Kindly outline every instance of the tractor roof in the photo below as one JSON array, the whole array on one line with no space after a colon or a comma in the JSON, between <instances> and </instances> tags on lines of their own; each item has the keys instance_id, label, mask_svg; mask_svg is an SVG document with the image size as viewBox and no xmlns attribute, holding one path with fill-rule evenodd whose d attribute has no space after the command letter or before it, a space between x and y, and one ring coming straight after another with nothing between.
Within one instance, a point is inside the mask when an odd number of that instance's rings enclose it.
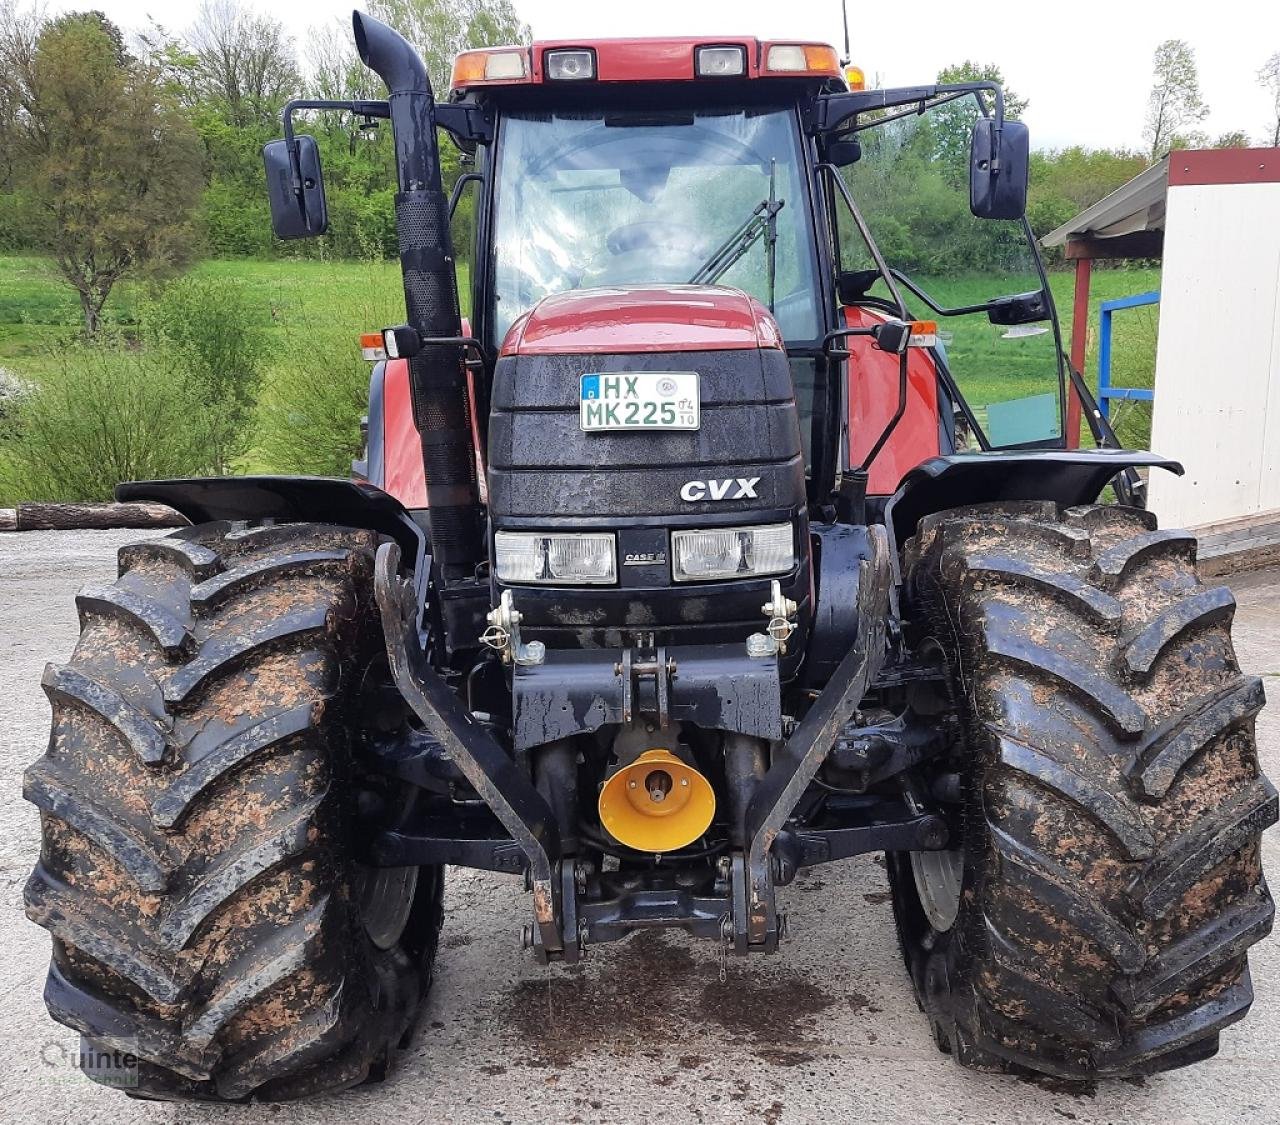
<instances>
[{"instance_id":1,"label":"tractor roof","mask_svg":"<svg viewBox=\"0 0 1280 1125\"><path fill-rule=\"evenodd\" d=\"M836 50L825 43L761 40L752 37L730 36L537 41L527 46L505 46L465 52L456 56L450 90L455 99L470 91L499 86L558 86L648 82L680 82L721 83L734 80L807 79L860 88L862 73L855 68L842 70Z\"/></svg>"}]
</instances>

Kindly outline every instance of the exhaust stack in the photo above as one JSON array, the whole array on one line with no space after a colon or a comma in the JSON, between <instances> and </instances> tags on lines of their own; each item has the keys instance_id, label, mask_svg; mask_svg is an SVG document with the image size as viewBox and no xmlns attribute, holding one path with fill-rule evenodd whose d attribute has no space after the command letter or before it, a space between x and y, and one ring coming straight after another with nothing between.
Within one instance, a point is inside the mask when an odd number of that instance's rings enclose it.
<instances>
[{"instance_id":1,"label":"exhaust stack","mask_svg":"<svg viewBox=\"0 0 1280 1125\"><path fill-rule=\"evenodd\" d=\"M396 153L398 184L395 208L408 323L426 338L459 337L461 329L447 202L442 186L433 93L426 68L414 48L396 31L368 15L353 11L353 27L359 58L387 84ZM467 579L484 557L468 388L461 347L454 345L428 345L408 361L415 422L422 438L432 554L445 580Z\"/></svg>"}]
</instances>

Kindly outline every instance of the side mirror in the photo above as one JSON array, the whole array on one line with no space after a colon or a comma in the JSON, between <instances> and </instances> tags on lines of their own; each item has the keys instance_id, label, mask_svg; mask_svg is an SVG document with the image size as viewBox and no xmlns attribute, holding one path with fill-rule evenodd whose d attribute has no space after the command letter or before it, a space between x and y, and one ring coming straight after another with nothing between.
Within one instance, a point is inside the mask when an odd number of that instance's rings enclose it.
<instances>
[{"instance_id":1,"label":"side mirror","mask_svg":"<svg viewBox=\"0 0 1280 1125\"><path fill-rule=\"evenodd\" d=\"M988 219L1020 219L1025 214L1029 172L1029 131L1024 123L1006 120L999 124L995 118L982 117L975 122L970 149L970 209L976 217Z\"/></svg>"},{"instance_id":2,"label":"side mirror","mask_svg":"<svg viewBox=\"0 0 1280 1125\"><path fill-rule=\"evenodd\" d=\"M287 140L273 141L264 146L263 153L273 229L278 238L285 240L317 236L325 233L328 226L327 205L324 190L319 152L314 136L299 135Z\"/></svg>"},{"instance_id":3,"label":"side mirror","mask_svg":"<svg viewBox=\"0 0 1280 1125\"><path fill-rule=\"evenodd\" d=\"M1013 326L1043 321L1049 318L1047 298L1043 290L1029 292L1000 297L989 302L987 309L988 320L991 324L1001 326Z\"/></svg>"},{"instance_id":4,"label":"side mirror","mask_svg":"<svg viewBox=\"0 0 1280 1125\"><path fill-rule=\"evenodd\" d=\"M830 139L826 144L825 157L827 162L837 167L845 167L850 166L860 160L862 155L861 143L855 138Z\"/></svg>"}]
</instances>

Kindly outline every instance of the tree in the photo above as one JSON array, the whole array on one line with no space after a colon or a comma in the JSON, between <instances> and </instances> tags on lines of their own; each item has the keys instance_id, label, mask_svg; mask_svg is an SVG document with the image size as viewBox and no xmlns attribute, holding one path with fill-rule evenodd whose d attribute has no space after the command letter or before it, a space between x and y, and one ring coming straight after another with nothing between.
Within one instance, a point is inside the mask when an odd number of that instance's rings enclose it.
<instances>
[{"instance_id":1,"label":"tree","mask_svg":"<svg viewBox=\"0 0 1280 1125\"><path fill-rule=\"evenodd\" d=\"M966 60L960 64L946 67L939 71L937 78L938 84L956 84L968 82L994 82L1002 87L1005 114L1007 118L1017 120L1023 116L1029 104L1027 100L1019 95L1006 85L1001 71L998 66L988 63L977 63L970 60Z\"/></svg>"},{"instance_id":2,"label":"tree","mask_svg":"<svg viewBox=\"0 0 1280 1125\"><path fill-rule=\"evenodd\" d=\"M29 108L24 97L41 20L34 10L20 12L11 0L0 0L0 249L26 249L30 240L29 222L30 196L21 180L24 127Z\"/></svg>"},{"instance_id":3,"label":"tree","mask_svg":"<svg viewBox=\"0 0 1280 1125\"><path fill-rule=\"evenodd\" d=\"M980 112L977 98L981 98L988 112L994 112L994 98L985 92L972 97L965 97L929 112L924 122L933 142L934 156L948 182L954 186L967 181L969 173L969 153L973 126ZM938 84L957 84L973 82L994 82L1002 87L1005 117L1017 120L1026 110L1028 101L1006 86L998 66L966 60L960 64L942 68L937 77Z\"/></svg>"},{"instance_id":4,"label":"tree","mask_svg":"<svg viewBox=\"0 0 1280 1125\"><path fill-rule=\"evenodd\" d=\"M462 51L483 47L526 42L531 38L530 28L521 22L510 0L370 0L369 13L399 31L418 50L426 64L436 96L442 98L447 95L454 56Z\"/></svg>"},{"instance_id":5,"label":"tree","mask_svg":"<svg viewBox=\"0 0 1280 1125\"><path fill-rule=\"evenodd\" d=\"M190 256L193 234L190 218L201 188L200 152L195 134L166 91L155 69L127 54L120 31L99 12L69 14L44 24L25 57L18 51L17 65L6 78L18 106L18 177L29 194L38 244L50 252L60 272L78 293L87 335L97 332L104 304L115 283L128 273L154 273L182 263Z\"/></svg>"},{"instance_id":6,"label":"tree","mask_svg":"<svg viewBox=\"0 0 1280 1125\"><path fill-rule=\"evenodd\" d=\"M1212 143L1211 147L1215 149L1244 148L1249 146L1249 136L1242 130L1234 130L1219 135Z\"/></svg>"},{"instance_id":7,"label":"tree","mask_svg":"<svg viewBox=\"0 0 1280 1125\"><path fill-rule=\"evenodd\" d=\"M1269 129L1271 136L1271 144L1275 147L1280 147L1280 52L1275 52L1257 72L1258 80L1270 94L1272 103L1272 119Z\"/></svg>"},{"instance_id":8,"label":"tree","mask_svg":"<svg viewBox=\"0 0 1280 1125\"><path fill-rule=\"evenodd\" d=\"M1200 94L1197 68L1193 51L1184 40L1171 39L1163 42L1156 49L1153 60L1154 82L1150 93L1144 137L1150 144L1149 156L1152 163L1174 146L1175 140L1199 140L1198 136L1182 132L1203 120L1209 111Z\"/></svg>"},{"instance_id":9,"label":"tree","mask_svg":"<svg viewBox=\"0 0 1280 1125\"><path fill-rule=\"evenodd\" d=\"M26 109L22 97L30 64L39 30L39 22L33 13L21 13L10 0L0 5L0 191L7 192L13 190L21 119Z\"/></svg>"},{"instance_id":10,"label":"tree","mask_svg":"<svg viewBox=\"0 0 1280 1125\"><path fill-rule=\"evenodd\" d=\"M312 29L306 47L310 76L309 88L311 95L319 99L338 100L356 99L371 100L383 96L383 87L380 79L360 61L355 49L350 17L338 17L322 27Z\"/></svg>"},{"instance_id":11,"label":"tree","mask_svg":"<svg viewBox=\"0 0 1280 1125\"><path fill-rule=\"evenodd\" d=\"M234 0L205 0L187 37L195 59L193 86L196 97L219 104L232 125L273 124L285 102L301 90L302 84L295 57L293 43L280 22L270 16L254 14Z\"/></svg>"},{"instance_id":12,"label":"tree","mask_svg":"<svg viewBox=\"0 0 1280 1125\"><path fill-rule=\"evenodd\" d=\"M1148 163L1144 154L1126 151L1093 150L1073 146L1062 150L1032 152L1030 159L1030 183L1027 218L1036 236L1040 238L1115 190L1145 169ZM1062 248L1055 248L1045 253L1053 263L1061 260Z\"/></svg>"}]
</instances>

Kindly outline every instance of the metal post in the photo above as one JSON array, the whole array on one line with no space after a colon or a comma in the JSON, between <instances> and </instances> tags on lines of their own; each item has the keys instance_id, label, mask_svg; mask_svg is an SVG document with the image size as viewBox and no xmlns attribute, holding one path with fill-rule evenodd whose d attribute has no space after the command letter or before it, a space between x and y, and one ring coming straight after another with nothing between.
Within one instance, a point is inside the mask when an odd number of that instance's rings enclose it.
<instances>
[{"instance_id":1,"label":"metal post","mask_svg":"<svg viewBox=\"0 0 1280 1125\"><path fill-rule=\"evenodd\" d=\"M1098 405L1103 415L1109 421L1110 400L1114 398L1143 401L1153 401L1153 391L1145 388L1117 388L1113 386L1111 377L1112 355L1113 315L1115 311L1157 304L1160 298L1158 290L1102 302L1100 308L1099 362L1098 387Z\"/></svg>"},{"instance_id":2,"label":"metal post","mask_svg":"<svg viewBox=\"0 0 1280 1125\"><path fill-rule=\"evenodd\" d=\"M1099 363L1098 394L1098 402L1103 415L1109 420L1109 405L1111 382L1112 307L1105 301L1100 308Z\"/></svg>"},{"instance_id":3,"label":"metal post","mask_svg":"<svg viewBox=\"0 0 1280 1125\"><path fill-rule=\"evenodd\" d=\"M1070 363L1075 369L1083 374L1085 367L1091 269L1091 258L1077 258L1073 307ZM1080 448L1081 402L1073 387L1069 385L1067 392L1068 397L1065 440L1067 448Z\"/></svg>"}]
</instances>

